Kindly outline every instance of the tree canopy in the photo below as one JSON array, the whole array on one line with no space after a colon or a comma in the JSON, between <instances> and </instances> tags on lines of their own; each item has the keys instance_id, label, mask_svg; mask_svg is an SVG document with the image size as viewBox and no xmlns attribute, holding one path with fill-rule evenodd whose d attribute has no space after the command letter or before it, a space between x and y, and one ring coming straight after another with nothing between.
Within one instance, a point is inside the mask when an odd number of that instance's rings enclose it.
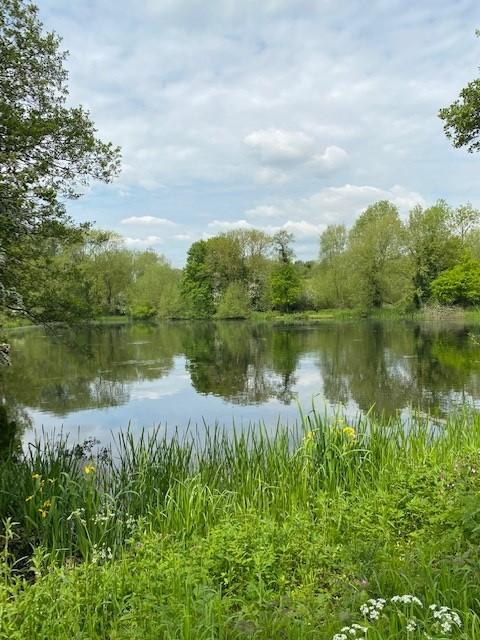
<instances>
[{"instance_id":1,"label":"tree canopy","mask_svg":"<svg viewBox=\"0 0 480 640\"><path fill-rule=\"evenodd\" d=\"M459 98L448 106L439 110L439 117L444 121L444 129L447 136L452 142L455 147L466 147L470 153L480 150L480 79L478 78L468 83L460 92ZM475 35L480 36L480 30L477 30Z\"/></svg>"},{"instance_id":2,"label":"tree canopy","mask_svg":"<svg viewBox=\"0 0 480 640\"><path fill-rule=\"evenodd\" d=\"M34 5L23 0L0 0L0 304L0 308L12 310L44 320L58 319L50 313L54 306L33 309L29 300L32 285L52 263L45 257L51 255L51 247L55 242L76 243L83 229L75 226L66 214L65 199L80 197L82 188L92 179L108 182L118 173L120 160L119 148L100 140L89 114L82 106L67 106L68 90L65 63L67 53L60 48L60 38L54 33L45 31Z\"/></svg>"}]
</instances>

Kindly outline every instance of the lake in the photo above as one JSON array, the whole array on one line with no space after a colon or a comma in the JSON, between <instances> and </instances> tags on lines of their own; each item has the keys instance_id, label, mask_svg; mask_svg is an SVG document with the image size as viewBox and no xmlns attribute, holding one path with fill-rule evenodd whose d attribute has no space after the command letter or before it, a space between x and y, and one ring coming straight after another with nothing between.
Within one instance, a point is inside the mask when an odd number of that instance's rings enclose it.
<instances>
[{"instance_id":1,"label":"lake","mask_svg":"<svg viewBox=\"0 0 480 640\"><path fill-rule=\"evenodd\" d=\"M160 424L172 431L206 423L241 427L261 420L272 427L280 420L291 424L298 419L298 402L308 412L313 400L320 411L337 412L351 416L371 409L385 415L407 415L411 408L443 417L450 409L464 404L478 406L480 399L480 348L472 337L478 330L460 323L356 320L307 325L277 326L266 323L236 322L184 322L159 324L120 324L56 330L54 334L35 328L12 331L8 336L12 346L12 366L0 371L1 396L21 428L24 441L32 440L34 430L63 431L81 439L95 438L107 444L115 433L129 425L134 431Z\"/></svg>"}]
</instances>

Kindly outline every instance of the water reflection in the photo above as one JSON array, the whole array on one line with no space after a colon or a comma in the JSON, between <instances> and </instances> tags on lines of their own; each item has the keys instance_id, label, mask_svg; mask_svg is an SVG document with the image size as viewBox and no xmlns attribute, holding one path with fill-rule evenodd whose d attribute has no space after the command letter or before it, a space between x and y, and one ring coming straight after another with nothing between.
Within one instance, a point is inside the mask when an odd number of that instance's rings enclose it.
<instances>
[{"instance_id":1,"label":"water reflection","mask_svg":"<svg viewBox=\"0 0 480 640\"><path fill-rule=\"evenodd\" d=\"M294 398L308 404L314 394L318 395L317 404L342 405L349 411L368 411L374 403L377 412L392 416L410 406L443 415L455 404L480 400L480 348L470 339L468 326L453 324L361 321L323 324L315 326L275 327L270 325L238 322L208 323L176 323L161 325L124 325L84 328L54 336L35 329L11 333L13 365L1 371L0 403L8 414L0 427L0 440L11 438L4 424L28 425L28 416L33 416L35 424L95 425L97 429L128 424L128 420L149 425L162 421L179 425L202 417L227 419L242 409L241 415L250 420L296 414Z\"/></svg>"}]
</instances>

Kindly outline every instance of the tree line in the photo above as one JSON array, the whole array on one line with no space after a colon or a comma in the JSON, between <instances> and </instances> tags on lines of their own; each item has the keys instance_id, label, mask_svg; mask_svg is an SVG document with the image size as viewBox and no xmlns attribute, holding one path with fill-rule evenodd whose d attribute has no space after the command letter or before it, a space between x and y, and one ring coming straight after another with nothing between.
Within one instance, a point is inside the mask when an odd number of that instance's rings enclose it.
<instances>
[{"instance_id":1,"label":"tree line","mask_svg":"<svg viewBox=\"0 0 480 640\"><path fill-rule=\"evenodd\" d=\"M480 212L468 204L453 208L442 200L429 207L416 206L411 210L407 220L403 221L396 206L389 201L378 201L366 208L349 229L344 225L329 225L320 236L318 260L307 261L295 260L292 235L283 229L272 236L259 229L239 229L194 242L188 251L184 269L173 268L164 257L151 250L142 251L128 250L119 235L88 228L43 247L38 257L16 278L17 289L32 318L39 320L71 320L111 315L128 316L138 319L165 318L245 318L256 312L317 310L327 308L360 308L366 310L394 307L402 310L417 309L433 303L466 306L480 304Z\"/></svg>"}]
</instances>

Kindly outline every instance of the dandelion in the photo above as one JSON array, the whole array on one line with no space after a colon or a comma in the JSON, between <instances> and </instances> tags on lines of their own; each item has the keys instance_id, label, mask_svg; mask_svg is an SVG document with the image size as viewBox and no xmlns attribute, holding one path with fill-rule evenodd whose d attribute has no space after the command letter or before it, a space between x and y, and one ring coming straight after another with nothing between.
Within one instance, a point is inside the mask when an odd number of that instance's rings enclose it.
<instances>
[{"instance_id":1,"label":"dandelion","mask_svg":"<svg viewBox=\"0 0 480 640\"><path fill-rule=\"evenodd\" d=\"M95 467L91 464L89 464L85 466L83 470L86 475L87 475L91 474L95 472Z\"/></svg>"}]
</instances>

